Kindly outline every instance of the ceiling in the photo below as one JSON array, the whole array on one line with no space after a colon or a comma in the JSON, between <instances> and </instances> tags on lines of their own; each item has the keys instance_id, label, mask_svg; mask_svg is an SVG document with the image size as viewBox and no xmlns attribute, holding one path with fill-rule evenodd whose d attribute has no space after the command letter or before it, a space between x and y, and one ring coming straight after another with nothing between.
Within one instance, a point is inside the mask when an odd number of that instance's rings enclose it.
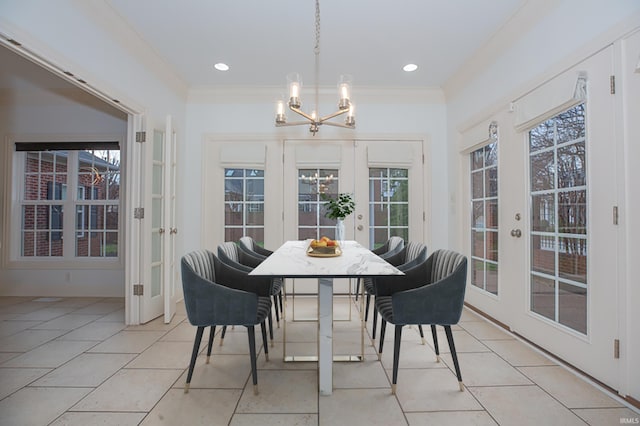
<instances>
[{"instance_id":1,"label":"ceiling","mask_svg":"<svg viewBox=\"0 0 640 426\"><path fill-rule=\"evenodd\" d=\"M285 92L286 74L299 72L306 86L314 84L315 0L103 0L104 4L125 22L143 41L190 89L229 87L282 87ZM321 29L319 82L321 86L335 86L341 74L351 74L355 88L442 88L524 5L527 0L393 0L320 0ZM4 48L0 48L0 89L18 90L67 87L68 83ZM216 71L213 66L216 62L226 62L231 70L224 72ZM401 68L408 63L416 63L419 68L410 74Z\"/></svg>"},{"instance_id":2,"label":"ceiling","mask_svg":"<svg viewBox=\"0 0 640 426\"><path fill-rule=\"evenodd\" d=\"M310 0L104 0L180 76L190 89L226 86L285 86L287 73L299 72L307 86L314 83L315 3ZM321 32L319 85L336 85L340 74L352 74L354 87L440 87L517 12L526 0L386 0L321 0L320 5ZM225 72L216 71L212 66L218 62L228 63L230 70ZM419 65L418 71L408 73L401 68L410 62Z\"/></svg>"}]
</instances>

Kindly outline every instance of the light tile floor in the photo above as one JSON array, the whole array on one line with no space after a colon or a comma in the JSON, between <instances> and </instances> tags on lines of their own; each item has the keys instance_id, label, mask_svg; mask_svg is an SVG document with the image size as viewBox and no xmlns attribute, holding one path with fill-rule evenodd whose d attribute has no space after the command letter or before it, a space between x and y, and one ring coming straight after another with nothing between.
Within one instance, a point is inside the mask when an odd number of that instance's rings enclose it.
<instances>
[{"instance_id":1,"label":"light tile floor","mask_svg":"<svg viewBox=\"0 0 640 426\"><path fill-rule=\"evenodd\" d=\"M229 331L221 347L217 336L211 363L206 365L203 354L198 358L189 394L183 392L195 329L187 322L183 304L169 325L158 319L141 326L124 325L123 299L0 297L0 425L53 425L287 425L614 425L638 422L640 411L602 390L471 311L465 309L461 322L453 328L466 390L460 393L443 331L438 331L443 361L437 363L429 331L426 345L422 345L415 326L404 332L397 395L390 394L393 342L393 330L389 328L380 361L372 344L369 323L365 340L365 362L334 363L334 395L319 397L316 362L283 363L284 325L275 329L274 345L269 348L269 362L261 350L258 361L259 396L252 391L246 331L242 326ZM316 353L317 323L297 319L315 314L315 298L296 298L296 320L291 311L293 300L289 297L286 336L286 354L311 355ZM345 297L335 297L334 353L357 353L361 351L358 306Z\"/></svg>"}]
</instances>

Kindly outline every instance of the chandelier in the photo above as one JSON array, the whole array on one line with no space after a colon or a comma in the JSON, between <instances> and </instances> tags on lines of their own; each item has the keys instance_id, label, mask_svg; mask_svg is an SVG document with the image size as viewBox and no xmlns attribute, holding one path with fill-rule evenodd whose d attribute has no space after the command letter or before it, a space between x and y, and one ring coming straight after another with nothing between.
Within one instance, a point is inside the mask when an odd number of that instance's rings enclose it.
<instances>
[{"instance_id":1,"label":"chandelier","mask_svg":"<svg viewBox=\"0 0 640 426\"><path fill-rule=\"evenodd\" d=\"M288 106L290 110L305 118L306 121L287 122L285 112L284 101L278 101L276 108L276 116L275 123L276 127L304 125L310 125L309 131L315 136L319 129L319 126L324 124L344 128L355 129L355 109L350 100L351 81L351 77L347 75L342 75L339 80L338 87L339 100L338 103L338 110L324 117L319 117L318 113L319 95L319 88L318 77L319 73L320 35L320 17L319 0L316 0L315 4L316 8L315 15L315 44L314 48L315 62L315 109L309 114L301 110L301 103L300 96L302 85L301 77L296 73L288 74L287 79L289 91L289 97ZM343 114L347 114L344 123L335 122L330 120Z\"/></svg>"}]
</instances>

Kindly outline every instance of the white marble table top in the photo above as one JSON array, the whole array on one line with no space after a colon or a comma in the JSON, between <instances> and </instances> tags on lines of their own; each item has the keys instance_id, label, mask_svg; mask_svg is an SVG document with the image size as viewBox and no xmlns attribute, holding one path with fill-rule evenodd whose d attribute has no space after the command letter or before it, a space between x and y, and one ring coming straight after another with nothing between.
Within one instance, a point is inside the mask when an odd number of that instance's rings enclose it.
<instances>
[{"instance_id":1,"label":"white marble table top","mask_svg":"<svg viewBox=\"0 0 640 426\"><path fill-rule=\"evenodd\" d=\"M300 241L287 241L248 275L257 276L273 276L287 278L319 278L323 277L340 278L347 278L389 275L403 275L405 274L372 252L355 241L346 241L341 245L342 255L335 257L311 257L306 254L306 250L311 240Z\"/></svg>"}]
</instances>

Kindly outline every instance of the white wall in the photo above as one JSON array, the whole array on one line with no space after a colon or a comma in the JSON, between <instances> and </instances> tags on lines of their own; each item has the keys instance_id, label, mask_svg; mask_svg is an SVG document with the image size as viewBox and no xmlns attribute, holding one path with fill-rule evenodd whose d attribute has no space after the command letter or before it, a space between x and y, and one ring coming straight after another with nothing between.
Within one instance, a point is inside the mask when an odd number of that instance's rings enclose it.
<instances>
[{"instance_id":1,"label":"white wall","mask_svg":"<svg viewBox=\"0 0 640 426\"><path fill-rule=\"evenodd\" d=\"M464 218L460 217L460 194L462 176L457 169L460 159L459 144L461 131L487 118L493 113L508 109L509 103L576 63L608 45L619 46L621 37L640 26L640 2L632 0L618 0L609 2L565 0L543 4L548 10L540 12L544 17L534 25L526 25L526 15L535 5L529 4L521 11L525 16L516 17L513 25L507 25L499 35L477 54L471 71L462 72L452 79L457 85L447 87L447 120L449 156L449 182L454 202L452 209L456 216L449 222L449 239L460 246L464 236L458 231ZM639 256L636 241L640 240L640 230L632 218L637 217L640 195L634 185L638 180L636 163L640 157L636 149L638 129L637 119L640 101L636 95L638 86L637 78L633 84L622 81L621 75L617 75L618 94L624 97L626 104L620 107L622 115L618 121L618 140L611 140L623 151L621 168L626 169L624 181L620 183L620 202L626 206L624 212L628 216L621 221L627 244L621 253L620 276L622 298L620 307L621 325L619 337L621 341L621 393L640 401L640 370L636 367L640 361L640 336L635 329L640 320L640 296L637 283L637 273L633 273L634 262ZM635 49L630 60L637 61L640 50ZM629 75L627 70L626 78L640 77L640 73Z\"/></svg>"}]
</instances>

